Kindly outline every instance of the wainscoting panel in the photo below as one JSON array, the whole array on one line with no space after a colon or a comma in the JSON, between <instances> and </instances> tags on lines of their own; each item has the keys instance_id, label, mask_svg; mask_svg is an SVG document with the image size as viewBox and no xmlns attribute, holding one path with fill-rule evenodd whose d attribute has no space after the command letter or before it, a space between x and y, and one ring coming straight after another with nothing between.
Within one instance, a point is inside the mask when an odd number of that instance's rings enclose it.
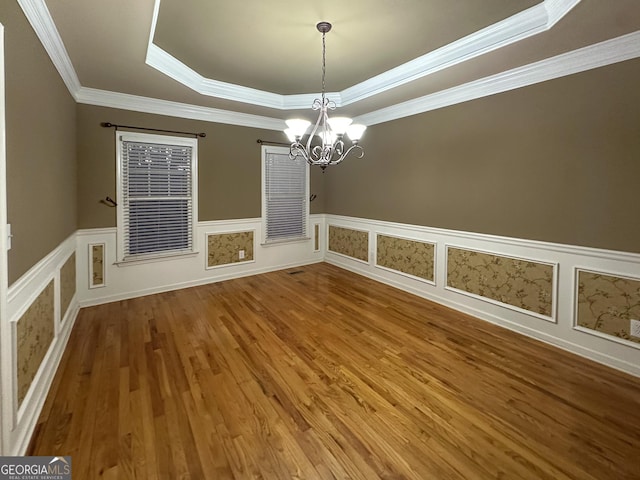
<instances>
[{"instance_id":1,"label":"wainscoting panel","mask_svg":"<svg viewBox=\"0 0 640 480\"><path fill-rule=\"evenodd\" d=\"M105 280L105 268L104 263L105 243L89 244L89 288L95 288L104 287L106 283Z\"/></svg>"},{"instance_id":2,"label":"wainscoting panel","mask_svg":"<svg viewBox=\"0 0 640 480\"><path fill-rule=\"evenodd\" d=\"M447 246L447 288L456 291L513 307L551 321L555 321L554 307L555 277L555 265L537 262L529 259L520 259L466 249Z\"/></svg>"},{"instance_id":3,"label":"wainscoting panel","mask_svg":"<svg viewBox=\"0 0 640 480\"><path fill-rule=\"evenodd\" d=\"M13 339L12 366L13 378L6 394L9 398L11 424L8 455L24 455L68 339L79 309L77 298L76 234L73 234L9 287L8 308Z\"/></svg>"},{"instance_id":4,"label":"wainscoting panel","mask_svg":"<svg viewBox=\"0 0 640 480\"><path fill-rule=\"evenodd\" d=\"M78 298L81 306L88 306L235 278L323 261L324 251L314 251L313 237L304 241L265 245L256 244L255 240L263 238L261 218L198 222L195 240L197 254L132 264L116 264L116 228L83 230L78 232L78 250L86 252L89 246L103 245L103 277L109 280L102 288L91 288L95 266L91 267L88 262L93 261L88 255L78 255L78 272L85 272L78 283ZM310 224L324 225L324 215L310 215ZM239 259L239 252L245 249L245 259Z\"/></svg>"},{"instance_id":5,"label":"wainscoting panel","mask_svg":"<svg viewBox=\"0 0 640 480\"><path fill-rule=\"evenodd\" d=\"M369 232L329 224L328 229L328 250L332 252L350 257L364 262L368 262L369 244Z\"/></svg>"},{"instance_id":6,"label":"wainscoting panel","mask_svg":"<svg viewBox=\"0 0 640 480\"><path fill-rule=\"evenodd\" d=\"M235 263L254 262L254 231L242 231L240 232L235 232L215 234L207 234L207 248L206 256L207 260L207 268L212 268ZM239 257L243 254L243 258Z\"/></svg>"},{"instance_id":7,"label":"wainscoting panel","mask_svg":"<svg viewBox=\"0 0 640 480\"><path fill-rule=\"evenodd\" d=\"M376 266L400 272L435 284L435 244L427 242L380 234L376 234Z\"/></svg>"},{"instance_id":8,"label":"wainscoting panel","mask_svg":"<svg viewBox=\"0 0 640 480\"><path fill-rule=\"evenodd\" d=\"M630 278L598 272L576 269L578 292L577 290L576 329L604 336L614 341L633 342L628 344L636 348L640 348L640 335L632 335L630 325L632 320L640 321L640 278Z\"/></svg>"},{"instance_id":9,"label":"wainscoting panel","mask_svg":"<svg viewBox=\"0 0 640 480\"><path fill-rule=\"evenodd\" d=\"M52 279L16 323L17 380L17 394L18 406L21 405L27 393L54 338L55 325L54 310L54 282Z\"/></svg>"},{"instance_id":10,"label":"wainscoting panel","mask_svg":"<svg viewBox=\"0 0 640 480\"><path fill-rule=\"evenodd\" d=\"M326 250L325 261L415 294L623 371L640 377L640 342L625 337L628 332L628 316L639 315L635 309L625 307L624 300L637 306L640 259L639 254L549 243L335 215L326 215L326 222L330 229L339 227L342 233ZM403 238L434 245L434 281L430 282L397 268L397 264L409 265L422 262L420 254L415 251L389 269L379 258L389 256L386 239L381 237ZM346 256L344 252L354 255L353 251L347 251L349 242L355 241L353 231L362 239L370 236L377 240L368 254L378 261L369 263ZM593 311L586 313L588 290L594 289L601 293L593 303L597 310L614 316L603 323L596 325ZM606 272L612 278L596 277L582 273L578 280L577 267L586 272ZM359 257L364 258L365 243L361 241ZM585 298L578 302L578 282Z\"/></svg>"},{"instance_id":11,"label":"wainscoting panel","mask_svg":"<svg viewBox=\"0 0 640 480\"><path fill-rule=\"evenodd\" d=\"M60 306L61 318L64 318L67 312L73 298L76 292L76 253L74 252L64 264L60 270Z\"/></svg>"}]
</instances>

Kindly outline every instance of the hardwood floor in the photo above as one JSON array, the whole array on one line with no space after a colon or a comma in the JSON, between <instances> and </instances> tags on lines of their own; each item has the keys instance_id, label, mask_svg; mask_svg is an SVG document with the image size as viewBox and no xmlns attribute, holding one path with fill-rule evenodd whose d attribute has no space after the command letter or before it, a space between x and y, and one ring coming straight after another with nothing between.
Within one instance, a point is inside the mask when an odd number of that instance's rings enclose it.
<instances>
[{"instance_id":1,"label":"hardwood floor","mask_svg":"<svg viewBox=\"0 0 640 480\"><path fill-rule=\"evenodd\" d=\"M32 441L30 455L72 455L74 479L363 479L640 479L640 380L332 266L320 264L82 309Z\"/></svg>"}]
</instances>

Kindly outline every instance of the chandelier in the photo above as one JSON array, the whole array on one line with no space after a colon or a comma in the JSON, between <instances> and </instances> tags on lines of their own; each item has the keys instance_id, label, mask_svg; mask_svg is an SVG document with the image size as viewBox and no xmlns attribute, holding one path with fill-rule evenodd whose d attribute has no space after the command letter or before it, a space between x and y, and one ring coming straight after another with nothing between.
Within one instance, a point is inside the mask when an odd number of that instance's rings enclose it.
<instances>
[{"instance_id":1,"label":"chandelier","mask_svg":"<svg viewBox=\"0 0 640 480\"><path fill-rule=\"evenodd\" d=\"M299 156L303 157L309 164L319 166L324 170L327 166L339 164L351 153L357 154L357 158L363 158L364 150L358 143L366 128L366 125L352 124L352 119L345 117L337 117L329 118L328 111L336 109L336 104L325 96L326 54L325 35L331 30L332 26L330 22L321 22L316 25L317 30L322 34L322 91L321 98L315 99L312 105L312 109L319 112L318 118L304 145L301 141L312 122L301 119L293 119L285 121L288 127L284 131L291 143L289 156L292 160ZM347 149L344 142L345 133L352 143ZM312 144L317 136L319 137L319 143Z\"/></svg>"}]
</instances>

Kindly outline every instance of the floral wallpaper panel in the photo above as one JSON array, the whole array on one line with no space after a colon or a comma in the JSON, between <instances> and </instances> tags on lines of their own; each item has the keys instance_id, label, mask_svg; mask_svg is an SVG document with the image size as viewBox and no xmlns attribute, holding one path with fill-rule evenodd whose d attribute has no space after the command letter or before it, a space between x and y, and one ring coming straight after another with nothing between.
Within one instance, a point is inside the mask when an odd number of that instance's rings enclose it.
<instances>
[{"instance_id":1,"label":"floral wallpaper panel","mask_svg":"<svg viewBox=\"0 0 640 480\"><path fill-rule=\"evenodd\" d=\"M60 269L60 294L61 318L64 319L70 304L76 292L76 255L74 252Z\"/></svg>"},{"instance_id":2,"label":"floral wallpaper panel","mask_svg":"<svg viewBox=\"0 0 640 480\"><path fill-rule=\"evenodd\" d=\"M105 282L104 275L104 244L95 244L90 246L91 250L92 273L91 284L92 287L103 286Z\"/></svg>"},{"instance_id":3,"label":"floral wallpaper panel","mask_svg":"<svg viewBox=\"0 0 640 480\"><path fill-rule=\"evenodd\" d=\"M208 251L207 266L210 267L246 262L254 260L254 231L241 232L218 234L208 234L207 238L208 246ZM245 254L243 259L240 259L239 250L244 250Z\"/></svg>"},{"instance_id":4,"label":"floral wallpaper panel","mask_svg":"<svg viewBox=\"0 0 640 480\"><path fill-rule=\"evenodd\" d=\"M553 265L526 260L462 249L449 247L447 255L447 286L509 305L551 318L553 313L554 269Z\"/></svg>"},{"instance_id":5,"label":"floral wallpaper panel","mask_svg":"<svg viewBox=\"0 0 640 480\"><path fill-rule=\"evenodd\" d=\"M430 243L377 234L377 265L415 276L430 281L434 281L434 258L435 246Z\"/></svg>"},{"instance_id":6,"label":"floral wallpaper panel","mask_svg":"<svg viewBox=\"0 0 640 480\"><path fill-rule=\"evenodd\" d=\"M630 319L640 320L640 279L636 280L598 273L578 270L577 325L598 332L638 343L640 343L640 338L630 335Z\"/></svg>"},{"instance_id":7,"label":"floral wallpaper panel","mask_svg":"<svg viewBox=\"0 0 640 480\"><path fill-rule=\"evenodd\" d=\"M357 259L364 261L368 261L368 232L329 225L329 239L328 250L348 256Z\"/></svg>"},{"instance_id":8,"label":"floral wallpaper panel","mask_svg":"<svg viewBox=\"0 0 640 480\"><path fill-rule=\"evenodd\" d=\"M43 360L54 338L54 284L53 279L45 288L18 321L16 327L18 406L22 403Z\"/></svg>"}]
</instances>

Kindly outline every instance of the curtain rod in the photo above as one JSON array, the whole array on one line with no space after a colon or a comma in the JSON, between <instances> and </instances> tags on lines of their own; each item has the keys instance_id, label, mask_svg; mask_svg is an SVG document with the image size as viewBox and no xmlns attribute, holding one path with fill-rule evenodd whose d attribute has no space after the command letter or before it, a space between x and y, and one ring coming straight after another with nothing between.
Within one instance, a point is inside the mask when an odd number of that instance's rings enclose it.
<instances>
[{"instance_id":1,"label":"curtain rod","mask_svg":"<svg viewBox=\"0 0 640 480\"><path fill-rule=\"evenodd\" d=\"M282 142L269 141L265 140L257 139L257 143L263 145L283 146L290 147L291 144Z\"/></svg>"},{"instance_id":2,"label":"curtain rod","mask_svg":"<svg viewBox=\"0 0 640 480\"><path fill-rule=\"evenodd\" d=\"M187 135L191 135L195 137L206 137L206 133L202 132L198 133L194 132L189 132L177 131L162 129L132 126L115 124L108 122L102 122L101 125L102 127L109 128L113 127L117 130L120 128L124 128L131 129L151 131L167 133L182 134Z\"/></svg>"}]
</instances>

